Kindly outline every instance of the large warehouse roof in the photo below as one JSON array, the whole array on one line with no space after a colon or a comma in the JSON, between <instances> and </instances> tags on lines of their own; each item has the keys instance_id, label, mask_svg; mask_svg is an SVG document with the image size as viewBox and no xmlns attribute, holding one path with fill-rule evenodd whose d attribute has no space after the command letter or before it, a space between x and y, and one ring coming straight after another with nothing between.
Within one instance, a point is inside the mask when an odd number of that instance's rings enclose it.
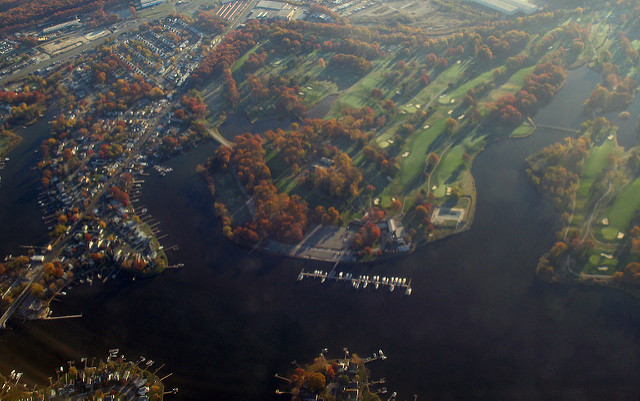
<instances>
[{"instance_id":1,"label":"large warehouse roof","mask_svg":"<svg viewBox=\"0 0 640 401\"><path fill-rule=\"evenodd\" d=\"M539 7L532 4L525 0L468 0L482 5L483 5L492 9L508 15L512 15L518 12L522 12L526 14L530 14L533 13L539 9Z\"/></svg>"}]
</instances>

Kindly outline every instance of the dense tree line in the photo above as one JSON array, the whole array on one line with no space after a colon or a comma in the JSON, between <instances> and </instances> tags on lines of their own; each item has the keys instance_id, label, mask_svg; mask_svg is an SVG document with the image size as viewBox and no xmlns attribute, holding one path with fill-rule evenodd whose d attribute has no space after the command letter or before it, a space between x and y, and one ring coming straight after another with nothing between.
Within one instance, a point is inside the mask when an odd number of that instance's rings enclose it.
<instances>
[{"instance_id":1,"label":"dense tree line","mask_svg":"<svg viewBox=\"0 0 640 401\"><path fill-rule=\"evenodd\" d=\"M566 209L570 206L577 187L581 165L588 152L588 144L583 136L576 139L566 138L564 142L559 142L548 146L538 153L527 158L527 174L532 184L542 192L549 195L553 200L556 207L560 209Z\"/></svg>"},{"instance_id":2,"label":"dense tree line","mask_svg":"<svg viewBox=\"0 0 640 401\"><path fill-rule=\"evenodd\" d=\"M32 24L39 24L59 22L64 19L94 11L101 11L106 7L111 7L121 3L117 0L102 0L98 1L84 0L57 0L53 1L41 0L36 0L27 2L20 0L4 0L0 2L0 31L16 31Z\"/></svg>"},{"instance_id":3,"label":"dense tree line","mask_svg":"<svg viewBox=\"0 0 640 401\"><path fill-rule=\"evenodd\" d=\"M522 89L514 95L510 94L504 96L499 99L493 104L489 105L489 114L492 119L499 121L502 125L509 126L516 126L520 124L524 117L532 115L539 106L548 103L561 88L566 78L566 70L559 64L559 60L552 62L547 62L536 65L533 72L525 77L525 84Z\"/></svg>"},{"instance_id":4,"label":"dense tree line","mask_svg":"<svg viewBox=\"0 0 640 401\"><path fill-rule=\"evenodd\" d=\"M197 13L195 20L195 26L199 29L205 32L213 34L217 34L223 31L227 24L225 20L215 14L216 13L212 10L208 11L201 11Z\"/></svg>"},{"instance_id":5,"label":"dense tree line","mask_svg":"<svg viewBox=\"0 0 640 401\"><path fill-rule=\"evenodd\" d=\"M250 196L255 209L253 222L234 228L232 236L237 240L247 243L255 243L262 239L270 237L282 242L293 243L300 241L306 231L307 223L308 205L298 196L279 192L271 182L271 173L264 159L265 153L260 136L247 133L236 137L233 148L223 147L218 149L216 157L223 168L231 168Z\"/></svg>"},{"instance_id":6,"label":"dense tree line","mask_svg":"<svg viewBox=\"0 0 640 401\"><path fill-rule=\"evenodd\" d=\"M362 180L362 175L358 168L354 166L350 157L345 153L342 152L337 154L333 161L333 164L329 167L316 166L309 178L308 182L314 188L318 188L326 194L332 197L342 199L349 199L359 195L359 186Z\"/></svg>"}]
</instances>

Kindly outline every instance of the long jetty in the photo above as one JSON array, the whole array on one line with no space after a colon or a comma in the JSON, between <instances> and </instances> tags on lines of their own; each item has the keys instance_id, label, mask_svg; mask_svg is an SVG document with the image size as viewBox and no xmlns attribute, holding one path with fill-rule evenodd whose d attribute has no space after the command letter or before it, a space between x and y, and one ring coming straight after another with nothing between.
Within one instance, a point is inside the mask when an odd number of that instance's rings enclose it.
<instances>
[{"instance_id":1,"label":"long jetty","mask_svg":"<svg viewBox=\"0 0 640 401\"><path fill-rule=\"evenodd\" d=\"M411 283L411 279L399 277L392 277L360 275L356 277L349 273L340 272L336 273L334 269L327 273L321 270L315 270L312 272L306 272L303 268L296 280L301 281L306 278L320 279L322 283L328 280L334 280L340 282L346 282L351 284L354 289L364 289L370 286L375 289L382 287L386 287L391 293L396 289L404 289L405 295L411 295L412 291Z\"/></svg>"},{"instance_id":2,"label":"long jetty","mask_svg":"<svg viewBox=\"0 0 640 401\"><path fill-rule=\"evenodd\" d=\"M581 131L564 127L549 125L538 124L534 126L537 128L544 129L550 131L558 132L559 133L576 134L580 132Z\"/></svg>"}]
</instances>

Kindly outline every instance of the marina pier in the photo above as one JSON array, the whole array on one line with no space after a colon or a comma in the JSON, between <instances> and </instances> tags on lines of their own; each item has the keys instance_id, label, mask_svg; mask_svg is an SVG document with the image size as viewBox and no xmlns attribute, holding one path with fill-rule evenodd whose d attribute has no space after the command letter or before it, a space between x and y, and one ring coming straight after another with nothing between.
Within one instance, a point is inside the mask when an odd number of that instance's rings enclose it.
<instances>
[{"instance_id":1,"label":"marina pier","mask_svg":"<svg viewBox=\"0 0 640 401\"><path fill-rule=\"evenodd\" d=\"M336 272L334 269L329 272L318 270L311 272L306 272L303 268L298 276L297 281L301 281L305 278L309 278L320 279L323 284L327 280L334 280L340 282L347 282L351 284L354 289L364 289L370 286L376 290L382 287L386 288L390 293L397 289L404 290L405 295L411 295L412 291L411 283L411 279L400 277L394 277L359 275L356 278L352 273Z\"/></svg>"}]
</instances>

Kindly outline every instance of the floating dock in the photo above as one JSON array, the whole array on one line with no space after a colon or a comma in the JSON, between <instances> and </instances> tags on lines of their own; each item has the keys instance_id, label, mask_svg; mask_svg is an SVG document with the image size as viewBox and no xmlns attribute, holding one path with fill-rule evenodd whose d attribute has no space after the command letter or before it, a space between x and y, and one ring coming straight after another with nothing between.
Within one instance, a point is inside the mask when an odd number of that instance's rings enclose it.
<instances>
[{"instance_id":1,"label":"floating dock","mask_svg":"<svg viewBox=\"0 0 640 401\"><path fill-rule=\"evenodd\" d=\"M412 291L411 283L411 279L399 277L392 277L360 275L356 277L350 273L336 272L333 270L328 273L319 269L312 272L307 272L303 269L298 276L297 280L301 281L306 277L318 279L323 283L327 280L335 280L339 282L349 282L354 289L366 288L370 286L375 289L382 287L386 287L390 293L397 289L404 289L405 295L411 295Z\"/></svg>"}]
</instances>

